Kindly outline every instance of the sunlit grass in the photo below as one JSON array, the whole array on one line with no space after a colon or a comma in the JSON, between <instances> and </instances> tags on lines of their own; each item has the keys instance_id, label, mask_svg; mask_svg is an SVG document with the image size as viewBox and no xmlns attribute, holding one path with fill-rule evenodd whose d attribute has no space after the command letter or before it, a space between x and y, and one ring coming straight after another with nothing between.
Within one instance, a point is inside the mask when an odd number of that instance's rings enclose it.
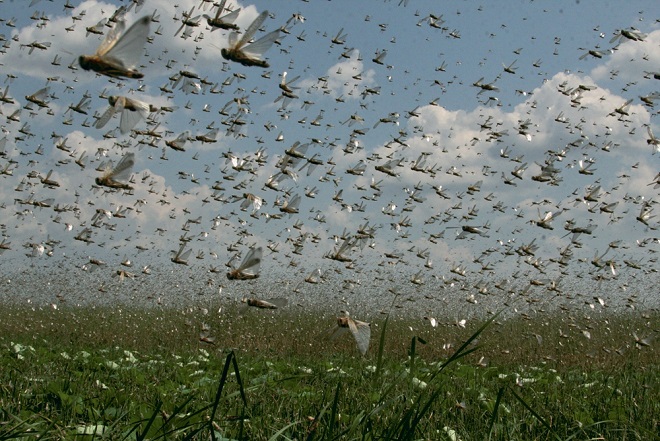
<instances>
[{"instance_id":1,"label":"sunlit grass","mask_svg":"<svg viewBox=\"0 0 660 441\"><path fill-rule=\"evenodd\" d=\"M190 309L30 308L5 305L0 330L0 439L42 438L177 439L270 439L276 435L286 439L574 439L650 439L658 435L660 385L657 379L658 362L655 347L637 345L633 334L646 337L658 328L658 315L599 315L592 317L539 316L531 319L491 317L492 323L474 320L463 329L448 321L434 329L420 321L390 315L382 340L386 316L377 315L368 319L372 324L372 345L365 358L361 358L351 338L330 343L323 339L334 318L317 311L251 311ZM216 340L214 345L198 340L202 327Z\"/></svg>"}]
</instances>

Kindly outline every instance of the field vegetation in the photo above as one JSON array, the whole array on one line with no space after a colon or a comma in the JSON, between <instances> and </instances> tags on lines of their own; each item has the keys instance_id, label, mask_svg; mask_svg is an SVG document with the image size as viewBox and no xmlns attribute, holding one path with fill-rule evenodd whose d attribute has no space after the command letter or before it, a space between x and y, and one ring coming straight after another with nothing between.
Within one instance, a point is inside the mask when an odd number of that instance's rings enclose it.
<instances>
[{"instance_id":1,"label":"field vegetation","mask_svg":"<svg viewBox=\"0 0 660 441\"><path fill-rule=\"evenodd\" d=\"M325 339L334 320L319 311L222 309L211 306L187 309L70 307L46 308L4 305L0 333L0 439L96 439L335 440L344 439L387 440L582 440L591 439L646 440L659 438L660 393L659 364L654 339L660 324L658 313L627 313L574 316L561 312L503 319L504 313L463 324L440 319L437 327L392 313L371 316L371 348L362 358L349 334L333 343Z\"/></svg>"}]
</instances>

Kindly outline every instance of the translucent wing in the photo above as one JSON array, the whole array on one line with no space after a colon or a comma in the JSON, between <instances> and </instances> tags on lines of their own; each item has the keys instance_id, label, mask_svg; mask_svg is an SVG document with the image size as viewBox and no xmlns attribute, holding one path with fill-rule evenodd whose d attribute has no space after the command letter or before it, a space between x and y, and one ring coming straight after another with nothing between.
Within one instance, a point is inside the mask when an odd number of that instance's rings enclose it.
<instances>
[{"instance_id":1,"label":"translucent wing","mask_svg":"<svg viewBox=\"0 0 660 441\"><path fill-rule=\"evenodd\" d=\"M139 59L142 54L142 49L148 37L149 31L149 25L151 20L150 16L145 16L136 22L124 33L118 39L115 35L115 42L101 53L97 49L97 54L101 55L105 58L113 61L126 68L131 69L135 67L138 63Z\"/></svg>"},{"instance_id":2,"label":"translucent wing","mask_svg":"<svg viewBox=\"0 0 660 441\"><path fill-rule=\"evenodd\" d=\"M239 47L245 45L253 37L257 30L261 27L269 13L267 10L264 10L250 25L246 30L241 39L239 43ZM230 46L234 46L231 43Z\"/></svg>"},{"instance_id":3,"label":"translucent wing","mask_svg":"<svg viewBox=\"0 0 660 441\"><path fill-rule=\"evenodd\" d=\"M263 202L262 198L258 197L255 196L252 201L253 207L254 210L257 211L262 207Z\"/></svg>"},{"instance_id":4,"label":"translucent wing","mask_svg":"<svg viewBox=\"0 0 660 441\"><path fill-rule=\"evenodd\" d=\"M294 209L298 209L301 199L300 195L294 195L288 202L288 207Z\"/></svg>"},{"instance_id":5,"label":"translucent wing","mask_svg":"<svg viewBox=\"0 0 660 441\"><path fill-rule=\"evenodd\" d=\"M217 4L217 9L218 7L216 14L216 18L220 17L220 14L224 11L226 2L226 0L221 0L219 4Z\"/></svg>"},{"instance_id":6,"label":"translucent wing","mask_svg":"<svg viewBox=\"0 0 660 441\"><path fill-rule=\"evenodd\" d=\"M353 247L355 243L352 237L349 237L345 239L337 252L337 255L342 255L346 253Z\"/></svg>"},{"instance_id":7,"label":"translucent wing","mask_svg":"<svg viewBox=\"0 0 660 441\"><path fill-rule=\"evenodd\" d=\"M177 254L178 259L182 261L187 261L192 251L192 249L188 249L188 250L184 252L181 254Z\"/></svg>"},{"instance_id":8,"label":"translucent wing","mask_svg":"<svg viewBox=\"0 0 660 441\"><path fill-rule=\"evenodd\" d=\"M275 298L271 299L267 299L266 302L277 307L278 308L282 308L287 306L288 304L288 300L284 298Z\"/></svg>"},{"instance_id":9,"label":"translucent wing","mask_svg":"<svg viewBox=\"0 0 660 441\"><path fill-rule=\"evenodd\" d=\"M118 20L110 31L108 31L103 41L99 46L96 51L96 55L101 57L105 55L118 41L123 33L125 29L125 20Z\"/></svg>"},{"instance_id":10,"label":"translucent wing","mask_svg":"<svg viewBox=\"0 0 660 441\"><path fill-rule=\"evenodd\" d=\"M337 326L328 331L328 339L332 341L333 341L345 334L345 333L349 331L349 329L345 327Z\"/></svg>"},{"instance_id":11,"label":"translucent wing","mask_svg":"<svg viewBox=\"0 0 660 441\"><path fill-rule=\"evenodd\" d=\"M246 210L248 206L249 207L252 202L250 199L246 198L247 199L244 199L240 205L240 209L242 210Z\"/></svg>"},{"instance_id":12,"label":"translucent wing","mask_svg":"<svg viewBox=\"0 0 660 441\"><path fill-rule=\"evenodd\" d=\"M172 144L179 148L183 148L191 135L191 131L187 130L183 132L182 132L176 139L172 141Z\"/></svg>"},{"instance_id":13,"label":"translucent wing","mask_svg":"<svg viewBox=\"0 0 660 441\"><path fill-rule=\"evenodd\" d=\"M224 23L232 23L235 21L239 14L241 9L239 8L222 17L220 17Z\"/></svg>"},{"instance_id":14,"label":"translucent wing","mask_svg":"<svg viewBox=\"0 0 660 441\"><path fill-rule=\"evenodd\" d=\"M309 283L319 283L322 277L322 273L320 269L316 268L309 274L305 280Z\"/></svg>"},{"instance_id":15,"label":"translucent wing","mask_svg":"<svg viewBox=\"0 0 660 441\"><path fill-rule=\"evenodd\" d=\"M112 178L117 181L124 181L128 179L132 171L134 164L134 158L135 156L133 152L125 154L122 158L114 168L112 172Z\"/></svg>"},{"instance_id":16,"label":"translucent wing","mask_svg":"<svg viewBox=\"0 0 660 441\"><path fill-rule=\"evenodd\" d=\"M246 275L255 275L259 273L260 266L263 253L263 249L261 247L257 247L250 250L241 264L236 270Z\"/></svg>"},{"instance_id":17,"label":"translucent wing","mask_svg":"<svg viewBox=\"0 0 660 441\"><path fill-rule=\"evenodd\" d=\"M248 45L243 48L243 52L251 56L259 58L269 49L279 36L279 29L267 34L258 40Z\"/></svg>"},{"instance_id":18,"label":"translucent wing","mask_svg":"<svg viewBox=\"0 0 660 441\"><path fill-rule=\"evenodd\" d=\"M95 128L99 129L103 128L112 117L115 114L116 110L115 106L109 106L106 110L96 122L94 126Z\"/></svg>"},{"instance_id":19,"label":"translucent wing","mask_svg":"<svg viewBox=\"0 0 660 441\"><path fill-rule=\"evenodd\" d=\"M206 133L205 137L209 139L216 139L218 134L219 134L219 129L217 128L215 128Z\"/></svg>"},{"instance_id":20,"label":"translucent wing","mask_svg":"<svg viewBox=\"0 0 660 441\"><path fill-rule=\"evenodd\" d=\"M301 87L297 87L290 85L293 83L297 81L300 77L301 76L297 76L285 83L287 86L288 87L292 89L298 89ZM283 79L284 81L284 77L283 75Z\"/></svg>"},{"instance_id":21,"label":"translucent wing","mask_svg":"<svg viewBox=\"0 0 660 441\"><path fill-rule=\"evenodd\" d=\"M241 210L244 211L252 204L255 212L260 209L263 201L262 198L250 193L244 193L242 197L242 202L240 206Z\"/></svg>"},{"instance_id":22,"label":"translucent wing","mask_svg":"<svg viewBox=\"0 0 660 441\"><path fill-rule=\"evenodd\" d=\"M239 34L235 32L231 32L228 37L228 44L230 48L232 48L236 47L237 42Z\"/></svg>"},{"instance_id":23,"label":"translucent wing","mask_svg":"<svg viewBox=\"0 0 660 441\"><path fill-rule=\"evenodd\" d=\"M359 350L364 357L368 349L370 340L370 324L356 320L350 319L348 321L350 331L355 339Z\"/></svg>"},{"instance_id":24,"label":"translucent wing","mask_svg":"<svg viewBox=\"0 0 660 441\"><path fill-rule=\"evenodd\" d=\"M39 89L39 90L30 96L30 98L32 98L36 100L44 100L48 97L49 91L49 86Z\"/></svg>"},{"instance_id":25,"label":"translucent wing","mask_svg":"<svg viewBox=\"0 0 660 441\"><path fill-rule=\"evenodd\" d=\"M137 123L144 119L149 115L150 109L148 104L137 100L133 100L126 98L123 100L117 100L117 102L124 101L125 104L121 112L120 130L122 134L126 134L137 125Z\"/></svg>"}]
</instances>

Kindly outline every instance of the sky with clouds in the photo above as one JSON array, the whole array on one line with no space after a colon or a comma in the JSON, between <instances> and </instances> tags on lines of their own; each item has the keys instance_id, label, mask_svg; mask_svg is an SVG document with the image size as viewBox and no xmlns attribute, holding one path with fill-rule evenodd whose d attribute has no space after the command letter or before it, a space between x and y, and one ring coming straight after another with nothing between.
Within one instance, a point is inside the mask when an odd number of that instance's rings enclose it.
<instances>
[{"instance_id":1,"label":"sky with clouds","mask_svg":"<svg viewBox=\"0 0 660 441\"><path fill-rule=\"evenodd\" d=\"M299 280L312 270L375 271L386 274L420 274L420 278L452 277L451 269L460 266L471 276L493 280L515 274L525 280L558 279L563 273L616 281L646 273L657 279L660 154L649 133L660 133L657 123L660 64L660 23L651 2L551 2L455 3L448 7L429 1L227 2L226 7L240 10L236 23L242 31L267 7L270 14L254 39L281 28L279 39L264 55L270 67L244 66L221 58L230 30L212 30L200 14L216 15L216 6L207 1L144 1L140 8L131 7L124 17L128 27L144 15L152 17L139 68L145 78L118 80L85 71L77 63L79 55L92 55L105 37L86 31L131 2L73 1L63 2L4 0L0 32L3 40L1 89L11 100L1 102L0 209L4 249L0 261L3 273L36 267L88 268L90 257L105 260L114 269L131 259L134 272L146 265L162 264L169 272L180 268L169 260L182 243L191 251L188 267L222 269L235 253L264 246L263 275L286 272ZM119 113L101 129L94 128L95 118L108 108L107 96L127 96L159 108L127 134L119 133ZM115 164L128 152L136 154L130 193L94 185L110 160ZM187 129L193 138L219 128L214 144L191 139L180 152L165 145ZM24 98L48 86L47 108L31 104ZM323 258L336 253L345 239L350 263ZM241 206L247 193L264 199L260 210ZM279 86L284 71L296 97L284 97ZM301 200L296 214L283 211L284 203L298 195ZM86 115L69 110L88 95L90 107ZM548 212L559 214L549 230L537 224ZM290 149L296 142L307 147L297 160ZM177 32L185 16L200 24ZM197 74L185 88L181 70ZM362 174L346 173L362 161L366 166ZM88 230L91 241L75 240ZM575 227L591 231L574 235ZM44 255L33 251L43 244Z\"/></svg>"}]
</instances>

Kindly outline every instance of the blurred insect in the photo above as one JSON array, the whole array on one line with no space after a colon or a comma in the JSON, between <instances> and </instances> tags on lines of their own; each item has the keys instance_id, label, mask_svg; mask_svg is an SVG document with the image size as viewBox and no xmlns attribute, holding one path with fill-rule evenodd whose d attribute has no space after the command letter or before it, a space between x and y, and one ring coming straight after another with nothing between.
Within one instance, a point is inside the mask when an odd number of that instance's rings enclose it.
<instances>
[{"instance_id":1,"label":"blurred insect","mask_svg":"<svg viewBox=\"0 0 660 441\"><path fill-rule=\"evenodd\" d=\"M91 100L89 96L85 95L77 104L70 104L65 114L68 112L74 111L81 114L86 115L90 107Z\"/></svg>"},{"instance_id":2,"label":"blurred insect","mask_svg":"<svg viewBox=\"0 0 660 441\"><path fill-rule=\"evenodd\" d=\"M430 325L434 328L438 326L438 322L437 322L436 318L428 316L424 316L423 318L424 320L428 320Z\"/></svg>"},{"instance_id":3,"label":"blurred insect","mask_svg":"<svg viewBox=\"0 0 660 441\"><path fill-rule=\"evenodd\" d=\"M323 275L320 268L316 268L303 280L306 282L312 284L316 284L322 281Z\"/></svg>"},{"instance_id":4,"label":"blurred insect","mask_svg":"<svg viewBox=\"0 0 660 441\"><path fill-rule=\"evenodd\" d=\"M365 355L368 349L370 341L370 324L362 321L351 319L347 311L341 311L342 315L343 316L337 317L337 325L329 331L329 339L333 341L348 331L352 334L356 342L358 349L363 356Z\"/></svg>"},{"instance_id":5,"label":"blurred insect","mask_svg":"<svg viewBox=\"0 0 660 441\"><path fill-rule=\"evenodd\" d=\"M124 33L125 25L124 20L118 20L113 29L108 32L104 40L97 49L94 55L83 55L79 57L79 64L85 70L92 70L98 73L112 77L119 78L123 77L136 79L143 78L143 74L135 69L141 55L142 48L147 39L149 31L150 16L145 16L136 22Z\"/></svg>"},{"instance_id":6,"label":"blurred insect","mask_svg":"<svg viewBox=\"0 0 660 441\"><path fill-rule=\"evenodd\" d=\"M9 104L13 104L15 103L14 99L9 96L8 97L8 92L9 86L6 86L4 91L0 96L0 102L6 103Z\"/></svg>"},{"instance_id":7,"label":"blurred insect","mask_svg":"<svg viewBox=\"0 0 660 441\"><path fill-rule=\"evenodd\" d=\"M266 300L262 300L254 298L249 299L245 298L241 300L246 306L259 308L262 309L276 309L284 307L288 304L288 300L283 298L270 299Z\"/></svg>"},{"instance_id":8,"label":"blurred insect","mask_svg":"<svg viewBox=\"0 0 660 441\"><path fill-rule=\"evenodd\" d=\"M193 11L194 13L195 6L193 6L190 11L186 13L184 12L181 20L182 24L175 33L174 36L176 36L185 28L186 30L183 35L184 39L190 36L192 32L192 28L200 26L200 15L192 17Z\"/></svg>"},{"instance_id":9,"label":"blurred insect","mask_svg":"<svg viewBox=\"0 0 660 441\"><path fill-rule=\"evenodd\" d=\"M345 38L346 40L347 34L343 32L344 28L342 27L338 32L331 40L332 44L343 45L345 42Z\"/></svg>"},{"instance_id":10,"label":"blurred insect","mask_svg":"<svg viewBox=\"0 0 660 441\"><path fill-rule=\"evenodd\" d=\"M383 61L385 57L387 54L387 50L384 49L384 50L377 52L375 56L372 60L372 62L377 63L375 64L383 65Z\"/></svg>"},{"instance_id":11,"label":"blurred insect","mask_svg":"<svg viewBox=\"0 0 660 441\"><path fill-rule=\"evenodd\" d=\"M203 143L214 143L217 141L216 138L217 137L219 133L219 128L210 129L207 133L198 135L194 139Z\"/></svg>"},{"instance_id":12,"label":"blurred insect","mask_svg":"<svg viewBox=\"0 0 660 441\"><path fill-rule=\"evenodd\" d=\"M251 204L253 208L253 213L256 213L262 206L264 202L262 198L251 193L244 193L242 198L243 202L241 203L240 208L242 211L246 211Z\"/></svg>"},{"instance_id":13,"label":"blurred insect","mask_svg":"<svg viewBox=\"0 0 660 441\"><path fill-rule=\"evenodd\" d=\"M289 215L298 213L299 211L298 207L300 203L301 199L300 195L294 195L288 200L284 201L284 203L279 207L280 211L284 213L288 213Z\"/></svg>"},{"instance_id":14,"label":"blurred insect","mask_svg":"<svg viewBox=\"0 0 660 441\"><path fill-rule=\"evenodd\" d=\"M190 131L186 130L177 136L175 140L166 141L166 145L171 148L177 151L185 151L185 144L189 139L191 135Z\"/></svg>"},{"instance_id":15,"label":"blurred insect","mask_svg":"<svg viewBox=\"0 0 660 441\"><path fill-rule=\"evenodd\" d=\"M34 41L34 42L27 44L23 45L22 43L20 46L21 48L25 47L29 47L30 49L29 48L28 54L32 54L35 49L46 50L51 46L51 42L42 42Z\"/></svg>"},{"instance_id":16,"label":"blurred insect","mask_svg":"<svg viewBox=\"0 0 660 441\"><path fill-rule=\"evenodd\" d=\"M659 139L655 137L650 126L651 125L647 126L647 131L648 135L647 144L652 146L653 148L653 154L660 152L660 141Z\"/></svg>"},{"instance_id":17,"label":"blurred insect","mask_svg":"<svg viewBox=\"0 0 660 441\"><path fill-rule=\"evenodd\" d=\"M48 86L46 86L33 94L25 96L26 100L38 105L40 107L48 107L49 102L46 100L49 96L50 90Z\"/></svg>"},{"instance_id":18,"label":"blurred insect","mask_svg":"<svg viewBox=\"0 0 660 441\"><path fill-rule=\"evenodd\" d=\"M205 343L213 345L215 344L215 337L211 336L211 326L206 323L202 323L199 335L199 341Z\"/></svg>"},{"instance_id":19,"label":"blurred insect","mask_svg":"<svg viewBox=\"0 0 660 441\"><path fill-rule=\"evenodd\" d=\"M347 237L339 247L333 251L325 255L325 257L334 260L341 262L352 262L352 258L348 257L348 253L354 248L357 242L354 237Z\"/></svg>"},{"instance_id":20,"label":"blurred insect","mask_svg":"<svg viewBox=\"0 0 660 441\"><path fill-rule=\"evenodd\" d=\"M128 179L134 165L134 153L126 153L113 169L110 163L107 167L102 177L97 177L95 181L97 185L118 189L132 190L133 187L123 182Z\"/></svg>"},{"instance_id":21,"label":"blurred insect","mask_svg":"<svg viewBox=\"0 0 660 441\"><path fill-rule=\"evenodd\" d=\"M219 5L215 16L214 17L204 14L203 17L206 18L208 24L211 28L211 32L212 32L218 29L231 30L239 30L239 26L233 23L239 15L240 9L236 9L223 16L220 15L225 11L225 6L226 0L222 0Z\"/></svg>"},{"instance_id":22,"label":"blurred insect","mask_svg":"<svg viewBox=\"0 0 660 441\"><path fill-rule=\"evenodd\" d=\"M104 29L108 20L106 19L108 18L102 18L96 25L92 26L86 27L86 37L89 37L90 34L103 35L104 33Z\"/></svg>"},{"instance_id":23,"label":"blurred insect","mask_svg":"<svg viewBox=\"0 0 660 441\"><path fill-rule=\"evenodd\" d=\"M231 280L245 280L254 279L259 277L259 271L263 253L262 247L259 247L250 249L250 250L242 262L238 267L227 272L227 278Z\"/></svg>"},{"instance_id":24,"label":"blurred insect","mask_svg":"<svg viewBox=\"0 0 660 441\"><path fill-rule=\"evenodd\" d=\"M252 38L256 32L262 25L268 15L268 11L263 11L252 23L247 29L240 40L237 41L238 33L233 31L228 37L229 47L221 49L221 54L224 59L236 62L246 66L256 66L266 68L270 66L266 61L261 59L262 55L267 51L279 36L279 29L269 33L257 40L249 44L248 43Z\"/></svg>"},{"instance_id":25,"label":"blurred insect","mask_svg":"<svg viewBox=\"0 0 660 441\"><path fill-rule=\"evenodd\" d=\"M121 112L120 125L120 130L122 134L126 134L138 124L142 119L146 119L150 112L153 110L149 104L138 100L122 96L109 96L108 101L110 105L97 121L94 126L98 129L103 128L115 113Z\"/></svg>"},{"instance_id":26,"label":"blurred insect","mask_svg":"<svg viewBox=\"0 0 660 441\"><path fill-rule=\"evenodd\" d=\"M188 264L188 259L192 251L192 249L185 250L186 244L185 242L181 244L179 249L174 255L171 259L172 262L177 264L186 265Z\"/></svg>"},{"instance_id":27,"label":"blurred insect","mask_svg":"<svg viewBox=\"0 0 660 441\"><path fill-rule=\"evenodd\" d=\"M282 95L286 97L294 99L299 97L293 92L300 87L293 86L291 85L301 77L297 76L287 82L286 80L287 72L285 71L282 75L282 79L279 87L282 91Z\"/></svg>"},{"instance_id":28,"label":"blurred insect","mask_svg":"<svg viewBox=\"0 0 660 441\"><path fill-rule=\"evenodd\" d=\"M635 344L637 348L647 347L651 346L652 340L653 342L654 335L646 336L648 337L642 338L638 337L636 333L634 332L633 331L633 336L635 340Z\"/></svg>"}]
</instances>

